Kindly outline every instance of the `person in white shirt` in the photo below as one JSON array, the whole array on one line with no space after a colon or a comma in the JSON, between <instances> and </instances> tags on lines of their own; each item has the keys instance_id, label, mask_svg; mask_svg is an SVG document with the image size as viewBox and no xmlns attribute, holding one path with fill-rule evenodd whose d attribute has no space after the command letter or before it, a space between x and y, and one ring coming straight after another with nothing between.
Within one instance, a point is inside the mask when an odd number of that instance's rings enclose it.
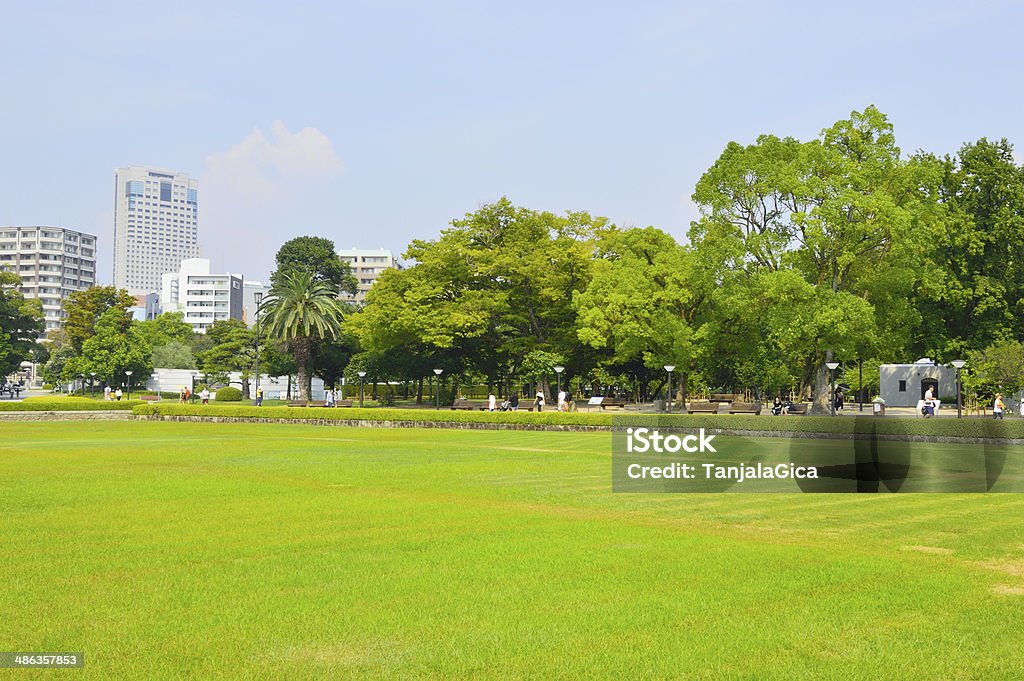
<instances>
[{"instance_id":1,"label":"person in white shirt","mask_svg":"<svg viewBox=\"0 0 1024 681\"><path fill-rule=\"evenodd\" d=\"M208 388L204 387L200 394L202 400L202 404L205 405L209 403L210 393Z\"/></svg>"},{"instance_id":2,"label":"person in white shirt","mask_svg":"<svg viewBox=\"0 0 1024 681\"><path fill-rule=\"evenodd\" d=\"M560 390L558 393L557 411L568 411L566 400L566 393L564 390Z\"/></svg>"},{"instance_id":3,"label":"person in white shirt","mask_svg":"<svg viewBox=\"0 0 1024 681\"><path fill-rule=\"evenodd\" d=\"M492 392L488 397L488 409L492 412L496 410L496 397Z\"/></svg>"}]
</instances>

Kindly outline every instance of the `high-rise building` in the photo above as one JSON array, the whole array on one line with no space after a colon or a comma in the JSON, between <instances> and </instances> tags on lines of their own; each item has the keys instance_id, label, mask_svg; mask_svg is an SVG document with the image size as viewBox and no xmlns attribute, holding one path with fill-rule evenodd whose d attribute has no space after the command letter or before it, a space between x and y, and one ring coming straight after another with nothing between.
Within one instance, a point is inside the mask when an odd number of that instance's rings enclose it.
<instances>
[{"instance_id":1,"label":"high-rise building","mask_svg":"<svg viewBox=\"0 0 1024 681\"><path fill-rule=\"evenodd\" d=\"M20 291L28 298L38 298L42 304L47 332L59 328L65 315L63 308L64 301L72 292L86 289L96 284L96 236L58 227L38 226L0 227L0 269L7 269L21 275Z\"/></svg>"},{"instance_id":2,"label":"high-rise building","mask_svg":"<svg viewBox=\"0 0 1024 681\"><path fill-rule=\"evenodd\" d=\"M184 322L191 325L195 332L204 333L216 320L243 319L243 277L237 274L210 274L210 260L202 258L182 260L179 271L162 275L162 288L160 296L160 309L162 313L179 311L184 313Z\"/></svg>"},{"instance_id":3,"label":"high-rise building","mask_svg":"<svg viewBox=\"0 0 1024 681\"><path fill-rule=\"evenodd\" d=\"M337 251L340 258L349 263L353 276L357 279L358 290L355 295L345 294L344 299L361 304L365 301L366 294L375 282L380 273L387 269L403 269L402 265L389 249L342 249Z\"/></svg>"},{"instance_id":4,"label":"high-rise building","mask_svg":"<svg viewBox=\"0 0 1024 681\"><path fill-rule=\"evenodd\" d=\"M198 216L198 181L183 173L145 167L131 166L115 170L114 245L114 285L134 295L145 294L161 289L163 273L177 272L183 260L199 256L197 224Z\"/></svg>"}]
</instances>

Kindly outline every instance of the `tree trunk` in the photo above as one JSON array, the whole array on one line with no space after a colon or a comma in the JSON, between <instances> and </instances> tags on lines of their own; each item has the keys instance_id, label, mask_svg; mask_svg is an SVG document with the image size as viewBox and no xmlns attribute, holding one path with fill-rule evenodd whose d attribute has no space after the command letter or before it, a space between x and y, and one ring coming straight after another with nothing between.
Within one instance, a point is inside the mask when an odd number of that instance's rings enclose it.
<instances>
[{"instance_id":1,"label":"tree trunk","mask_svg":"<svg viewBox=\"0 0 1024 681\"><path fill-rule=\"evenodd\" d=\"M310 357L310 348L309 339L302 337L297 337L292 342L293 352L297 367L298 399L301 401L309 401L311 398L311 381L312 377L308 369L308 365Z\"/></svg>"},{"instance_id":2,"label":"tree trunk","mask_svg":"<svg viewBox=\"0 0 1024 681\"><path fill-rule=\"evenodd\" d=\"M419 377L417 383L416 405L423 405L423 383L424 385L423 377Z\"/></svg>"},{"instance_id":3,"label":"tree trunk","mask_svg":"<svg viewBox=\"0 0 1024 681\"><path fill-rule=\"evenodd\" d=\"M831 350L827 350L824 359L815 370L814 377L814 399L810 410L812 414L823 415L831 415L831 385L829 379L829 369L823 363L832 361L833 354Z\"/></svg>"}]
</instances>

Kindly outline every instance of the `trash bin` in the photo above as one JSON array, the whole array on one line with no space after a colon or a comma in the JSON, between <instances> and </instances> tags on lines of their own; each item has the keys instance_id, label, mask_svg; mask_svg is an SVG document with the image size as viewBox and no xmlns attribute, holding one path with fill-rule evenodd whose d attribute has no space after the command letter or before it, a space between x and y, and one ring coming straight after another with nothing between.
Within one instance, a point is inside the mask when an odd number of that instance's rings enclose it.
<instances>
[{"instance_id":1,"label":"trash bin","mask_svg":"<svg viewBox=\"0 0 1024 681\"><path fill-rule=\"evenodd\" d=\"M880 399L876 399L873 403L873 412L874 416L884 416L886 406L885 402Z\"/></svg>"}]
</instances>

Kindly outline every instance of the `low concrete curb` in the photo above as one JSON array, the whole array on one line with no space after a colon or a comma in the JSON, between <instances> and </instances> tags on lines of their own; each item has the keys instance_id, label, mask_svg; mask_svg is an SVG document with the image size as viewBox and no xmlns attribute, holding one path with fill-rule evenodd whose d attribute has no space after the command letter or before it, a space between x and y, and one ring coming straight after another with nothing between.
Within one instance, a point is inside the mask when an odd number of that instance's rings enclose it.
<instances>
[{"instance_id":1,"label":"low concrete curb","mask_svg":"<svg viewBox=\"0 0 1024 681\"><path fill-rule=\"evenodd\" d=\"M611 426L504 423L479 423L381 420L285 419L237 417L199 416L146 415L134 417L138 420L173 421L180 422L259 423L294 424L372 428L432 428L464 430L497 430L565 432L611 432L615 428ZM1024 439L1003 439L916 435L903 436L899 435L863 433L819 433L796 431L757 431L726 429L707 429L711 434L728 436L797 439L829 439L852 440L872 437L878 440L960 444L995 444L1024 445Z\"/></svg>"},{"instance_id":2,"label":"low concrete curb","mask_svg":"<svg viewBox=\"0 0 1024 681\"><path fill-rule=\"evenodd\" d=\"M0 421L66 421L89 420L133 420L133 413L128 410L112 411L114 410L90 411L83 410L81 411L8 411L0 412Z\"/></svg>"}]
</instances>

